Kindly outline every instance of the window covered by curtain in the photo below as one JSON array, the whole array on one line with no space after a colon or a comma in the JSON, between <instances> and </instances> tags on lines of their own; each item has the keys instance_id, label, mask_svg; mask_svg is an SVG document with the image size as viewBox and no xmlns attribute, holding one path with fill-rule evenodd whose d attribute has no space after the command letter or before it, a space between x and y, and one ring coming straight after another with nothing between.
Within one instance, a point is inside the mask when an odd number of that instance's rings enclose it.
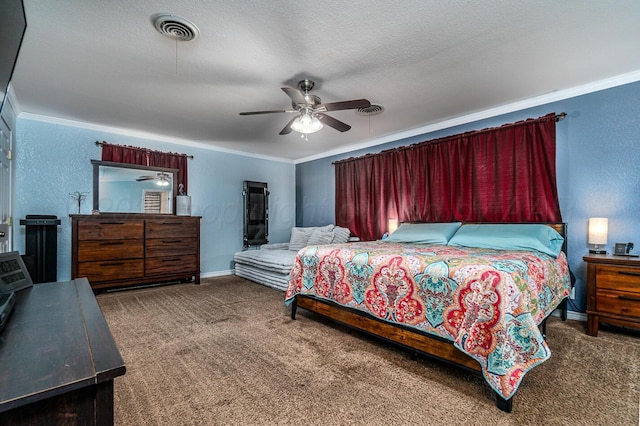
<instances>
[{"instance_id":1,"label":"window covered by curtain","mask_svg":"<svg viewBox=\"0 0 640 426\"><path fill-rule=\"evenodd\" d=\"M553 222L562 220L557 195L555 161L555 113L543 117L424 142L371 155L339 161L335 163L336 191L336 224L348 228L363 240L378 240L386 230L388 218L396 218L400 221L431 222L465 221L470 222Z\"/></svg>"},{"instance_id":2,"label":"window covered by curtain","mask_svg":"<svg viewBox=\"0 0 640 426\"><path fill-rule=\"evenodd\" d=\"M178 169L178 179L177 183L183 185L184 192L187 193L188 174L187 166L188 156L184 154L160 152L136 147L110 144L106 142L102 142L102 161L107 161L141 165L154 167L158 167Z\"/></svg>"}]
</instances>

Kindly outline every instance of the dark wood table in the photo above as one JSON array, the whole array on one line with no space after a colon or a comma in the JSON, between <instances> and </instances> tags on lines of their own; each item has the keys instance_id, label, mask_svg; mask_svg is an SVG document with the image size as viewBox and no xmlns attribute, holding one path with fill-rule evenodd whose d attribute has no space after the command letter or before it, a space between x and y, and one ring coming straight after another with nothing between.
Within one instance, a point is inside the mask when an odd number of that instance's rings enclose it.
<instances>
[{"instance_id":1,"label":"dark wood table","mask_svg":"<svg viewBox=\"0 0 640 426\"><path fill-rule=\"evenodd\" d=\"M87 279L82 278L70 281L38 284L16 293L16 305L0 338L0 425L113 425L113 379L125 374L126 368Z\"/></svg>"}]
</instances>

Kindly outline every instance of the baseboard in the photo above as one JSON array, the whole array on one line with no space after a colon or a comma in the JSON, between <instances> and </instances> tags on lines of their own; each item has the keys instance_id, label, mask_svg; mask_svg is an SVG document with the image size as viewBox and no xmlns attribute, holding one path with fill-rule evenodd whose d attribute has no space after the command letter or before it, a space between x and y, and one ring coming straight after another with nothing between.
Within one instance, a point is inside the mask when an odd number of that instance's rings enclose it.
<instances>
[{"instance_id":1,"label":"baseboard","mask_svg":"<svg viewBox=\"0 0 640 426\"><path fill-rule=\"evenodd\" d=\"M232 275L234 274L234 270L224 270L220 271L217 271L201 273L200 275L201 279L204 278L218 277Z\"/></svg>"}]
</instances>

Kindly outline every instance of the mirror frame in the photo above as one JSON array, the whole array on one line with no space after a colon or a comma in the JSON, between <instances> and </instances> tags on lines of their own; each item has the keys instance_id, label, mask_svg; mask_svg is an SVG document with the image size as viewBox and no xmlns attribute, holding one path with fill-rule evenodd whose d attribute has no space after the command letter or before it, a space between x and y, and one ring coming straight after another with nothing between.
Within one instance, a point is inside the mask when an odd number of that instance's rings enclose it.
<instances>
[{"instance_id":1,"label":"mirror frame","mask_svg":"<svg viewBox=\"0 0 640 426\"><path fill-rule=\"evenodd\" d=\"M99 208L99 176L100 166L104 166L129 169L133 169L157 172L164 172L172 174L172 209L171 213L163 213L166 215L176 215L176 199L178 186L177 179L178 169L149 166L134 164L114 162L95 160L91 160L91 164L93 165L93 210L102 213L120 213L118 212L101 212ZM141 212L139 213L128 213L131 214L146 214Z\"/></svg>"}]
</instances>

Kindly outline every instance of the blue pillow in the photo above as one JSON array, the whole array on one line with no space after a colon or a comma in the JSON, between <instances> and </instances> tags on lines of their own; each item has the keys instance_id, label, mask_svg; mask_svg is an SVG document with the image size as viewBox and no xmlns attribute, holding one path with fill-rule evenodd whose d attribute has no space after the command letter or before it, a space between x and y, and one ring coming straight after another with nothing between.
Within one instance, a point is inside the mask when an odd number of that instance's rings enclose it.
<instances>
[{"instance_id":1,"label":"blue pillow","mask_svg":"<svg viewBox=\"0 0 640 426\"><path fill-rule=\"evenodd\" d=\"M447 245L481 248L488 248L504 250L534 250L557 257L561 250L564 239L559 233L549 226L541 224L469 224L461 227L449 241Z\"/></svg>"},{"instance_id":2,"label":"blue pillow","mask_svg":"<svg viewBox=\"0 0 640 426\"><path fill-rule=\"evenodd\" d=\"M446 244L458 229L461 225L461 222L456 222L452 223L404 223L399 226L396 231L383 240L386 242L409 243L424 244Z\"/></svg>"}]
</instances>

